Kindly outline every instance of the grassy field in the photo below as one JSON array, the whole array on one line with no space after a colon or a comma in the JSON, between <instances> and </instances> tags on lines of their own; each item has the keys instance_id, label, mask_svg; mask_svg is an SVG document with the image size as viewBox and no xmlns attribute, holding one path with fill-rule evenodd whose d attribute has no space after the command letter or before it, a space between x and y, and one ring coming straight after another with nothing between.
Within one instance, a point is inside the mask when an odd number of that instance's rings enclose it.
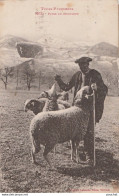
<instances>
[{"instance_id":1,"label":"grassy field","mask_svg":"<svg viewBox=\"0 0 119 196\"><path fill-rule=\"evenodd\" d=\"M50 155L57 168L57 171L49 171L47 164L44 160L42 155L43 149L37 156L37 160L43 164L44 164L44 167L34 166L31 161L31 143L29 135L29 128L30 122L34 115L31 112L27 113L23 112L24 103L27 98L34 98L38 97L38 93L18 92L0 92L0 115L1 121L0 128L0 135L1 139L0 146L0 151L1 155L0 159L0 192L30 192L76 192L115 192L119 191L119 123L119 109L118 111L119 97L107 97L105 103L105 109L103 117L99 124L96 125L96 157L97 165L94 169L84 164L79 164L73 163L70 159L70 147L65 143L62 145L57 145L56 152L56 156L51 151Z\"/></svg>"}]
</instances>

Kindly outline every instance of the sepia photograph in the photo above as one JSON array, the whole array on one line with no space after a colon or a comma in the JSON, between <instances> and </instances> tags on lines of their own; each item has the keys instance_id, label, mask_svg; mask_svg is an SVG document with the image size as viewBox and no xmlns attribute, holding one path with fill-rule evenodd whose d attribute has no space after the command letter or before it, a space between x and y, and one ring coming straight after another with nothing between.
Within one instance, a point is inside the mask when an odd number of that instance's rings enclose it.
<instances>
[{"instance_id":1,"label":"sepia photograph","mask_svg":"<svg viewBox=\"0 0 119 196\"><path fill-rule=\"evenodd\" d=\"M0 191L1 195L5 193L65 193L119 193L119 87L119 54L118 27L119 21L118 4L118 0L21 0L0 0Z\"/></svg>"}]
</instances>

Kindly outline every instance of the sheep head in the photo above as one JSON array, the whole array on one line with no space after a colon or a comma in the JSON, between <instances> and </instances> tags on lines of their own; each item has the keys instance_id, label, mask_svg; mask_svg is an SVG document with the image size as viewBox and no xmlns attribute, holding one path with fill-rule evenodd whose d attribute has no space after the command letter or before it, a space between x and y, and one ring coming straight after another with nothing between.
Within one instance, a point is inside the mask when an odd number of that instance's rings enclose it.
<instances>
[{"instance_id":1,"label":"sheep head","mask_svg":"<svg viewBox=\"0 0 119 196\"><path fill-rule=\"evenodd\" d=\"M89 86L85 86L81 88L77 93L75 97L75 100L79 99L83 99L85 96L89 94L90 87Z\"/></svg>"},{"instance_id":2,"label":"sheep head","mask_svg":"<svg viewBox=\"0 0 119 196\"><path fill-rule=\"evenodd\" d=\"M90 90L90 87L89 86L85 86L81 88L77 93L74 100L74 105L80 106L87 105L88 101L89 103L88 98Z\"/></svg>"},{"instance_id":3,"label":"sheep head","mask_svg":"<svg viewBox=\"0 0 119 196\"><path fill-rule=\"evenodd\" d=\"M40 95L38 99L41 98L47 98L51 100L57 100L58 98L58 96L56 92L56 84L53 84L53 85L50 90L46 91L43 91Z\"/></svg>"},{"instance_id":4,"label":"sheep head","mask_svg":"<svg viewBox=\"0 0 119 196\"><path fill-rule=\"evenodd\" d=\"M29 100L31 99L27 99L25 102L24 111L27 112L28 110L32 111L35 115L41 112L45 104L46 100L47 99L38 99L40 100L34 99Z\"/></svg>"}]
</instances>

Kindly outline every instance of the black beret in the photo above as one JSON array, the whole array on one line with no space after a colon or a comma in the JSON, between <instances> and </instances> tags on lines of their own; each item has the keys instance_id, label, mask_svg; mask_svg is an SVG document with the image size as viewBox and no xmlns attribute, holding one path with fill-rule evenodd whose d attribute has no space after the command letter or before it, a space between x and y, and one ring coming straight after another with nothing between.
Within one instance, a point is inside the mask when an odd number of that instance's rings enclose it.
<instances>
[{"instance_id":1,"label":"black beret","mask_svg":"<svg viewBox=\"0 0 119 196\"><path fill-rule=\"evenodd\" d=\"M76 63L80 63L78 64L85 63L90 63L88 62L92 61L92 59L88 57L82 57L78 59L74 62Z\"/></svg>"}]
</instances>

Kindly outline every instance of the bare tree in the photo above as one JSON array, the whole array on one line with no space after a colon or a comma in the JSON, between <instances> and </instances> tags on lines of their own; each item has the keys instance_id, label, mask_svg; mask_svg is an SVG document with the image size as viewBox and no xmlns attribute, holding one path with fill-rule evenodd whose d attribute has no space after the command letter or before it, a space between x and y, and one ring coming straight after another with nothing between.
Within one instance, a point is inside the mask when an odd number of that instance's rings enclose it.
<instances>
[{"instance_id":1,"label":"bare tree","mask_svg":"<svg viewBox=\"0 0 119 196\"><path fill-rule=\"evenodd\" d=\"M16 90L18 88L19 80L19 69L17 65L16 70Z\"/></svg>"},{"instance_id":2,"label":"bare tree","mask_svg":"<svg viewBox=\"0 0 119 196\"><path fill-rule=\"evenodd\" d=\"M3 83L4 83L5 87L6 90L7 88L8 82L8 78L13 76L13 68L11 67L7 67L5 68L0 70L0 78Z\"/></svg>"},{"instance_id":3,"label":"bare tree","mask_svg":"<svg viewBox=\"0 0 119 196\"><path fill-rule=\"evenodd\" d=\"M40 70L37 74L38 80L38 85L39 83L38 89L40 90L41 85L41 81L42 77L41 71Z\"/></svg>"},{"instance_id":4,"label":"bare tree","mask_svg":"<svg viewBox=\"0 0 119 196\"><path fill-rule=\"evenodd\" d=\"M28 90L32 89L31 88L31 84L34 80L36 75L35 72L35 70L32 70L28 64L26 65L25 66L23 70L23 77L22 77L26 82Z\"/></svg>"}]
</instances>

